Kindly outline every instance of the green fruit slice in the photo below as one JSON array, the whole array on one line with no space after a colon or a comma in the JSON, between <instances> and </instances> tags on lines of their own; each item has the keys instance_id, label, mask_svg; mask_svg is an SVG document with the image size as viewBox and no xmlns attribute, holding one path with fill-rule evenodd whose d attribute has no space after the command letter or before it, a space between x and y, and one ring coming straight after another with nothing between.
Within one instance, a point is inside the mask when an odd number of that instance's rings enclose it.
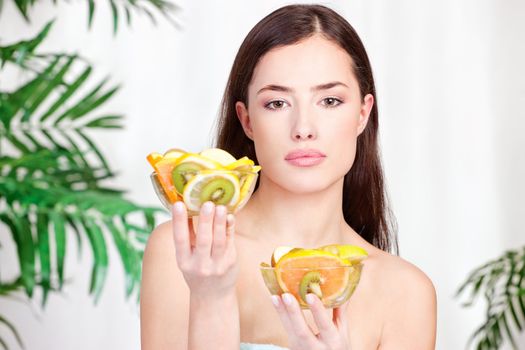
<instances>
[{"instance_id":1,"label":"green fruit slice","mask_svg":"<svg viewBox=\"0 0 525 350\"><path fill-rule=\"evenodd\" d=\"M235 187L234 183L227 179L221 177L211 180L205 185L203 187L200 196L200 200L202 204L207 201L211 201L218 205L225 205L229 203L234 195Z\"/></svg>"},{"instance_id":2,"label":"green fruit slice","mask_svg":"<svg viewBox=\"0 0 525 350\"><path fill-rule=\"evenodd\" d=\"M201 170L204 169L204 166L193 162L186 162L178 165L173 168L172 173L172 177L173 183L177 191L181 194L183 193L185 185Z\"/></svg>"},{"instance_id":3,"label":"green fruit slice","mask_svg":"<svg viewBox=\"0 0 525 350\"><path fill-rule=\"evenodd\" d=\"M238 179L236 176L226 172L222 173L215 171L210 171L209 174L206 170L202 170L189 181L184 188L183 197L185 203L190 211L197 212L199 211L202 204L207 201L213 201L217 204L222 204L228 207L234 204L239 200L240 192L240 188Z\"/></svg>"},{"instance_id":4,"label":"green fruit slice","mask_svg":"<svg viewBox=\"0 0 525 350\"><path fill-rule=\"evenodd\" d=\"M310 271L305 274L302 279L299 286L299 295L306 304L306 295L309 293L313 293L321 299L323 295L321 290L322 278L321 274L316 271Z\"/></svg>"}]
</instances>

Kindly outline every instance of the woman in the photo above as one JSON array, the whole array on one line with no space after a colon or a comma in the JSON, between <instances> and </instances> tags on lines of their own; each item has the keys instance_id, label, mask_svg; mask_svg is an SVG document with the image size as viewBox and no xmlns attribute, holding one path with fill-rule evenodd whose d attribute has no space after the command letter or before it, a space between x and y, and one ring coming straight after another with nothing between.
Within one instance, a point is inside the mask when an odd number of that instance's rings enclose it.
<instances>
[{"instance_id":1,"label":"woman","mask_svg":"<svg viewBox=\"0 0 525 350\"><path fill-rule=\"evenodd\" d=\"M371 67L360 39L345 19L326 7L313 5L292 5L276 10L258 23L247 36L235 59L224 96L217 145L238 157L247 155L262 166L258 187L246 206L234 216L226 214L224 207L206 203L202 206L196 231L188 223L186 209L182 203L174 204L172 220L157 227L151 235L144 256L141 298L142 349L214 349L265 348L261 344L273 344L291 349L343 349L422 350L435 348L436 299L433 284L419 269L388 251L397 248L389 221L377 143L378 113ZM276 246L315 247L333 243L359 245L369 252L360 283L350 301L338 309L324 309L319 299L312 294L310 310L303 313L292 295L270 296L259 273L259 263L268 260Z\"/></svg>"}]
</instances>

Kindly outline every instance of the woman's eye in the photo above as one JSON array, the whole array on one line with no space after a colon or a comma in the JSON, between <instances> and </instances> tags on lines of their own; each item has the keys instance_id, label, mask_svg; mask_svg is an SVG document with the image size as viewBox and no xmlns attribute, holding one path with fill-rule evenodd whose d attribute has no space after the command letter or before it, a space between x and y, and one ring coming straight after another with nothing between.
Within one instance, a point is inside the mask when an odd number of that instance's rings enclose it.
<instances>
[{"instance_id":1,"label":"woman's eye","mask_svg":"<svg viewBox=\"0 0 525 350\"><path fill-rule=\"evenodd\" d=\"M265 108L273 110L282 109L285 105L285 101L279 100L274 100L276 101L271 101L266 104L265 107Z\"/></svg>"},{"instance_id":2,"label":"woman's eye","mask_svg":"<svg viewBox=\"0 0 525 350\"><path fill-rule=\"evenodd\" d=\"M330 107L334 107L342 103L343 102L339 99L334 97L326 97L328 98L324 98L322 104L325 106Z\"/></svg>"}]
</instances>

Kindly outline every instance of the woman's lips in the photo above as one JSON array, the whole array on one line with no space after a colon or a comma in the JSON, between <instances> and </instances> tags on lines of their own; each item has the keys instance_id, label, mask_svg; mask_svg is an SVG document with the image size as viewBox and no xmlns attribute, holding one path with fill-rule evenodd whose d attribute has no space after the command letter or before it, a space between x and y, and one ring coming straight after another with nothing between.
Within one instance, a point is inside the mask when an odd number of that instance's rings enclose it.
<instances>
[{"instance_id":1,"label":"woman's lips","mask_svg":"<svg viewBox=\"0 0 525 350\"><path fill-rule=\"evenodd\" d=\"M296 150L289 153L287 155L285 158L286 161L295 166L306 167L313 166L318 164L322 162L326 156L322 152L315 150L310 149L308 150Z\"/></svg>"}]
</instances>

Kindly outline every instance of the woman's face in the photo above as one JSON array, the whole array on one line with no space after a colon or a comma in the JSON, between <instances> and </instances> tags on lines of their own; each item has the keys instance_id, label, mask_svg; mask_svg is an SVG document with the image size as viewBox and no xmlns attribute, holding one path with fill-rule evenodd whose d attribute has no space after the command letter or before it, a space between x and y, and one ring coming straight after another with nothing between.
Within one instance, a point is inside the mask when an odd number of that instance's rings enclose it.
<instances>
[{"instance_id":1,"label":"woman's face","mask_svg":"<svg viewBox=\"0 0 525 350\"><path fill-rule=\"evenodd\" d=\"M315 35L296 44L273 49L262 57L256 67L248 89L248 108L241 102L236 103L237 113L247 136L254 141L257 158L262 168L262 175L278 185L296 193L312 192L321 190L340 180L350 170L355 157L357 137L365 127L374 101L372 94L361 98L357 80L352 70L352 60L346 51L320 35Z\"/></svg>"}]
</instances>

